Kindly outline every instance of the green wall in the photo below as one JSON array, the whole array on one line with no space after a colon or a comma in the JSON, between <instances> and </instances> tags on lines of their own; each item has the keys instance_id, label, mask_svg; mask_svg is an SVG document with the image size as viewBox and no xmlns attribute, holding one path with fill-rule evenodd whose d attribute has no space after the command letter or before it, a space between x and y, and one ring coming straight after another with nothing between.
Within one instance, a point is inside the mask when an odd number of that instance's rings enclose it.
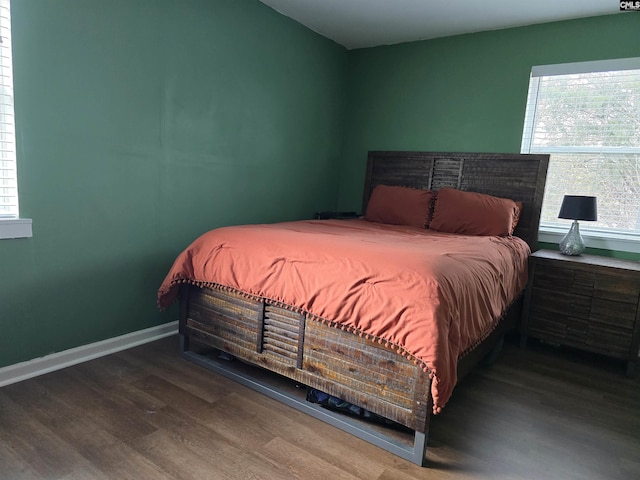
<instances>
[{"instance_id":1,"label":"green wall","mask_svg":"<svg viewBox=\"0 0 640 480\"><path fill-rule=\"evenodd\" d=\"M350 52L347 126L344 151L339 204L342 209L360 209L367 150L475 151L480 152L519 152L531 66L537 65L640 56L640 15L632 12L613 15L472 34L359 50Z\"/></svg>"},{"instance_id":2,"label":"green wall","mask_svg":"<svg viewBox=\"0 0 640 480\"><path fill-rule=\"evenodd\" d=\"M197 235L220 225L308 218L317 210L336 208L338 186L334 180L343 134L348 52L255 0L18 0L12 2L15 98L21 216L33 219L33 239L0 240L0 367L177 319L175 307L161 314L156 309L156 291L176 255Z\"/></svg>"},{"instance_id":3,"label":"green wall","mask_svg":"<svg viewBox=\"0 0 640 480\"><path fill-rule=\"evenodd\" d=\"M360 209L366 151L377 149L479 151L519 151L529 73L532 65L640 55L640 15L624 14L460 36L348 52L254 0L14 0L12 4L19 184L22 217L33 218L33 239L0 240L0 367L174 320L176 307L159 314L155 304L156 290L177 254L198 234L221 225L307 218L319 209Z\"/></svg>"}]
</instances>

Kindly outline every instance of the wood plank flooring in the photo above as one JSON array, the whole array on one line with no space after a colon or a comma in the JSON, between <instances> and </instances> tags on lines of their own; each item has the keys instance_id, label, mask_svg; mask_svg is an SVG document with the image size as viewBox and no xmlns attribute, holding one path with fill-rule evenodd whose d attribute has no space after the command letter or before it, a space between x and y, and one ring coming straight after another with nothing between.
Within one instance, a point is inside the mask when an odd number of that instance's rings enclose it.
<instances>
[{"instance_id":1,"label":"wood plank flooring","mask_svg":"<svg viewBox=\"0 0 640 480\"><path fill-rule=\"evenodd\" d=\"M517 339L509 339L495 365L477 368L461 382L443 413L432 419L428 454L429 466L423 469L324 423L186 361L179 357L177 335L0 389L0 480L83 479L200 479L374 479L381 480L442 479L560 479L640 479L640 380L625 377L623 363L593 355L535 343L525 350L516 347Z\"/></svg>"}]
</instances>

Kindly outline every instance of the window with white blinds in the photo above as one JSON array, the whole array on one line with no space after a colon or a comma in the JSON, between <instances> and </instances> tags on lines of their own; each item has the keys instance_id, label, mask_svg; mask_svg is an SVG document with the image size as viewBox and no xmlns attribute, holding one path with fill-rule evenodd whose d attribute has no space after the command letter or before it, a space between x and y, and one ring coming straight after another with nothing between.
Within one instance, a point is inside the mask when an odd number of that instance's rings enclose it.
<instances>
[{"instance_id":1,"label":"window with white blinds","mask_svg":"<svg viewBox=\"0 0 640 480\"><path fill-rule=\"evenodd\" d=\"M16 165L14 115L13 100L13 85L11 39L10 0L0 0L0 128L0 218L18 218L18 210L17 172Z\"/></svg>"},{"instance_id":2,"label":"window with white blinds","mask_svg":"<svg viewBox=\"0 0 640 480\"><path fill-rule=\"evenodd\" d=\"M564 195L583 195L596 196L598 204L598 221L580 223L581 232L588 235L613 237L640 242L640 58L541 66L532 68L521 151L525 153L549 153L550 160L541 218L541 232L565 231L571 221L557 218Z\"/></svg>"}]
</instances>

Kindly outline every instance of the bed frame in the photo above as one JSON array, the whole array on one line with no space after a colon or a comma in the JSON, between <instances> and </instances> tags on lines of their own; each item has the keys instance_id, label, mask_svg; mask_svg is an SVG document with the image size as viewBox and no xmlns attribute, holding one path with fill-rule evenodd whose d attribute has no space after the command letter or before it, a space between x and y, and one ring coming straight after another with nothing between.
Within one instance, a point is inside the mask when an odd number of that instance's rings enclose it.
<instances>
[{"instance_id":1,"label":"bed frame","mask_svg":"<svg viewBox=\"0 0 640 480\"><path fill-rule=\"evenodd\" d=\"M418 365L381 344L313 320L284 306L251 299L232 293L184 284L180 291L180 330L183 356L191 361L235 380L364 439L416 464L425 466L427 437L432 407L429 376ZM369 152L363 199L363 211L372 190L377 184L398 185L435 190L450 187L508 198L523 202L522 213L515 234L523 239L535 250L549 155L411 152ZM321 407L305 400L305 389L299 386L312 387L366 409L390 420L403 428L383 428ZM519 318L522 303L520 297L504 315L499 324L480 345L459 360L458 375L460 379L494 348L506 330L514 327ZM227 361L231 357L242 361Z\"/></svg>"}]
</instances>

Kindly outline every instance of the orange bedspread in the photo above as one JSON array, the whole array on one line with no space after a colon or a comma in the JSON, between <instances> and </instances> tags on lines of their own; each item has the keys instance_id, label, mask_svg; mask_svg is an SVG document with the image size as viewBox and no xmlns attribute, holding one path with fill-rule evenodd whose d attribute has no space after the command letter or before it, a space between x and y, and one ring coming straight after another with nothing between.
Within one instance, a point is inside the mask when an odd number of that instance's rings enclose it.
<instances>
[{"instance_id":1,"label":"orange bedspread","mask_svg":"<svg viewBox=\"0 0 640 480\"><path fill-rule=\"evenodd\" d=\"M358 220L315 220L263 225L247 225L215 229L201 236L179 255L158 291L158 304L162 309L176 300L178 284L185 282L229 287L240 292L285 303L322 320L339 323L355 333L363 333L390 343L401 353L415 358L431 376L434 411L438 412L448 400L456 383L457 359L489 334L509 305L524 288L527 280L527 260L530 250L526 243L517 237L482 237L445 234L419 228L381 224Z\"/></svg>"}]
</instances>

